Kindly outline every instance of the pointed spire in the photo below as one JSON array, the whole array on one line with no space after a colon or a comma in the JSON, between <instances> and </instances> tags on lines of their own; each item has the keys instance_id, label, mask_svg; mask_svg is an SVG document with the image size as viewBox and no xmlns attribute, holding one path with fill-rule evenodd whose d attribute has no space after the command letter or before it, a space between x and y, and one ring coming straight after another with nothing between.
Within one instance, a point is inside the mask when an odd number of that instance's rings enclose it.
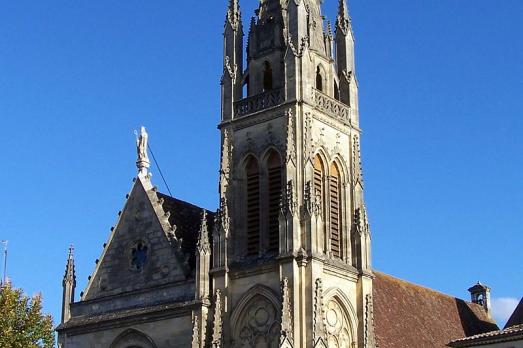
<instances>
[{"instance_id":1,"label":"pointed spire","mask_svg":"<svg viewBox=\"0 0 523 348\"><path fill-rule=\"evenodd\" d=\"M239 2L239 0L230 0L229 3L227 13L227 20L230 24L233 29L236 31L241 24L241 12Z\"/></svg>"},{"instance_id":2,"label":"pointed spire","mask_svg":"<svg viewBox=\"0 0 523 348\"><path fill-rule=\"evenodd\" d=\"M336 22L336 26L344 32L344 34L347 34L351 28L351 19L350 17L346 0L339 0L338 13L337 21Z\"/></svg>"},{"instance_id":3,"label":"pointed spire","mask_svg":"<svg viewBox=\"0 0 523 348\"><path fill-rule=\"evenodd\" d=\"M197 248L199 253L206 252L210 252L209 232L207 211L204 209L202 212L201 222L198 243Z\"/></svg>"},{"instance_id":4,"label":"pointed spire","mask_svg":"<svg viewBox=\"0 0 523 348\"><path fill-rule=\"evenodd\" d=\"M75 295L76 282L76 278L74 260L74 248L71 244L69 251L66 267L65 273L62 284L63 286L62 311L62 323L68 322L71 317L71 313L70 306L74 301Z\"/></svg>"},{"instance_id":5,"label":"pointed spire","mask_svg":"<svg viewBox=\"0 0 523 348\"><path fill-rule=\"evenodd\" d=\"M65 273L63 281L63 286L70 285L74 287L76 286L76 276L75 272L74 255L74 247L71 245L69 249L69 252L66 267Z\"/></svg>"}]
</instances>

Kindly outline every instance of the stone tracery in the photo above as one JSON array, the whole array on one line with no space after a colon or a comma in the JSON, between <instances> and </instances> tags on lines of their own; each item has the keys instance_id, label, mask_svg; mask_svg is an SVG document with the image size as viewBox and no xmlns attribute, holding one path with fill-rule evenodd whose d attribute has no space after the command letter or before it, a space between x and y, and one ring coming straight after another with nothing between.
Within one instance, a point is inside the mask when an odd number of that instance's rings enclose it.
<instances>
[{"instance_id":1,"label":"stone tracery","mask_svg":"<svg viewBox=\"0 0 523 348\"><path fill-rule=\"evenodd\" d=\"M261 295L256 295L246 305L241 313L236 327L234 339L234 347L239 348L255 347L258 348L277 348L279 343L280 333L280 324L278 311L269 299Z\"/></svg>"}]
</instances>

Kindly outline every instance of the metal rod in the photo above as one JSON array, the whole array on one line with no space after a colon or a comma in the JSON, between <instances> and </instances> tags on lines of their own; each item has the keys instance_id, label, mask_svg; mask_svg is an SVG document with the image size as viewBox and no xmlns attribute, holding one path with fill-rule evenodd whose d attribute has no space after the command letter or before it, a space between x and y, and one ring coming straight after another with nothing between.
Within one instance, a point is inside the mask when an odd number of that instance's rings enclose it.
<instances>
[{"instance_id":1,"label":"metal rod","mask_svg":"<svg viewBox=\"0 0 523 348\"><path fill-rule=\"evenodd\" d=\"M5 241L1 241L2 246L3 244L4 250L4 266L3 273L2 284L6 284L7 282L7 266L8 248L8 242L6 239Z\"/></svg>"}]
</instances>

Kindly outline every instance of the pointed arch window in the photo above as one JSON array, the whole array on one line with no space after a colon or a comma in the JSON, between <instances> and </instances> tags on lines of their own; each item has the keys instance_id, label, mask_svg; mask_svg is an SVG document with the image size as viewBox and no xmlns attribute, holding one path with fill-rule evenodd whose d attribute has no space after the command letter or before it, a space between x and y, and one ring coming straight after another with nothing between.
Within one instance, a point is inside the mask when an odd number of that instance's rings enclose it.
<instances>
[{"instance_id":1,"label":"pointed arch window","mask_svg":"<svg viewBox=\"0 0 523 348\"><path fill-rule=\"evenodd\" d=\"M273 73L271 65L268 61L264 62L263 82L263 86L264 92L269 91L273 89Z\"/></svg>"},{"instance_id":2,"label":"pointed arch window","mask_svg":"<svg viewBox=\"0 0 523 348\"><path fill-rule=\"evenodd\" d=\"M316 72L316 89L322 92L323 92L323 78L320 66L318 66Z\"/></svg>"},{"instance_id":3,"label":"pointed arch window","mask_svg":"<svg viewBox=\"0 0 523 348\"><path fill-rule=\"evenodd\" d=\"M282 192L282 167L280 155L275 151L271 151L267 159L267 164L268 206L268 231L267 235L268 239L268 252L279 252L279 219L280 207Z\"/></svg>"},{"instance_id":4,"label":"pointed arch window","mask_svg":"<svg viewBox=\"0 0 523 348\"><path fill-rule=\"evenodd\" d=\"M342 222L341 215L341 187L340 172L337 165L333 163L330 168L329 187L329 194L330 200L329 205L330 217L331 243L330 248L333 256L337 258L342 258L342 237L341 230L342 232L341 223Z\"/></svg>"},{"instance_id":5,"label":"pointed arch window","mask_svg":"<svg viewBox=\"0 0 523 348\"><path fill-rule=\"evenodd\" d=\"M251 155L247 160L245 169L246 177L246 248L247 255L258 255L260 248L260 178L258 161Z\"/></svg>"}]
</instances>

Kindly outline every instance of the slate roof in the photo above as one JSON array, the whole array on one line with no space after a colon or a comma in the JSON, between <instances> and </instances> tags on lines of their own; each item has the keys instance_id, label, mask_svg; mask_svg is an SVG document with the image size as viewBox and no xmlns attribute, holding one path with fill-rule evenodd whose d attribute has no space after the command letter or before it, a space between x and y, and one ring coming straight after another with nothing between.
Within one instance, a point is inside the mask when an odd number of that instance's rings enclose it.
<instances>
[{"instance_id":1,"label":"slate roof","mask_svg":"<svg viewBox=\"0 0 523 348\"><path fill-rule=\"evenodd\" d=\"M164 199L163 207L164 211L170 213L169 221L171 225L176 225L176 237L182 239L182 248L189 257L189 263L193 269L195 266L195 255L198 236L200 229L202 213L204 209L197 206L161 193L157 193L159 199ZM211 233L214 221L214 213L207 210L209 232Z\"/></svg>"},{"instance_id":2,"label":"slate roof","mask_svg":"<svg viewBox=\"0 0 523 348\"><path fill-rule=\"evenodd\" d=\"M482 306L464 301L393 277L379 272L374 272L375 278L373 285L374 293L374 319L376 340L379 348L443 348L453 340L497 330L497 325L488 316Z\"/></svg>"},{"instance_id":3,"label":"slate roof","mask_svg":"<svg viewBox=\"0 0 523 348\"><path fill-rule=\"evenodd\" d=\"M517 325L501 330L490 332L469 337L453 341L448 345L451 347L469 347L479 345L513 341L523 341L523 325Z\"/></svg>"},{"instance_id":4,"label":"slate roof","mask_svg":"<svg viewBox=\"0 0 523 348\"><path fill-rule=\"evenodd\" d=\"M512 326L519 325L523 325L523 299L522 299L510 318L509 319L505 327L505 329L509 328Z\"/></svg>"}]
</instances>

